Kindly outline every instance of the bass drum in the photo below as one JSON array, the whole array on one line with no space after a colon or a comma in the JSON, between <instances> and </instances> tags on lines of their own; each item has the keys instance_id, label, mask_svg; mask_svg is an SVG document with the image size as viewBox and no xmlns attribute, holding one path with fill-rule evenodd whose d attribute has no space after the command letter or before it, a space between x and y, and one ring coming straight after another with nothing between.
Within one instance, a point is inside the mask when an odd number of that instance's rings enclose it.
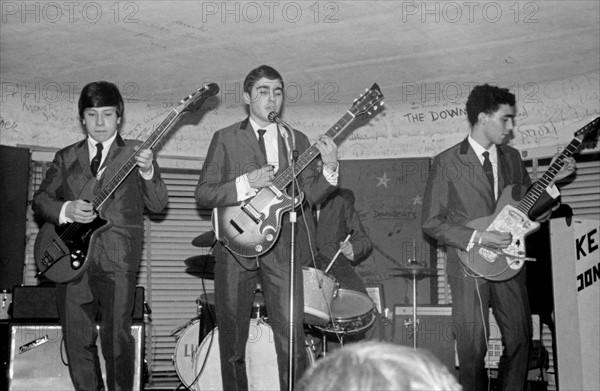
<instances>
[{"instance_id":1,"label":"bass drum","mask_svg":"<svg viewBox=\"0 0 600 391\"><path fill-rule=\"evenodd\" d=\"M194 371L194 361L200 342L200 320L194 320L188 324L183 333L178 337L173 358L174 367L179 377L185 386L189 387L194 380L195 376Z\"/></svg>"},{"instance_id":2,"label":"bass drum","mask_svg":"<svg viewBox=\"0 0 600 391\"><path fill-rule=\"evenodd\" d=\"M279 390L278 366L275 349L273 332L270 326L260 319L251 319L250 323L248 340L246 346L246 368L248 380L248 389L257 391L274 390ZM191 386L192 390L200 391L213 390L223 390L220 366L220 351L218 341L219 335L218 326L204 338L199 348L194 361L194 382ZM309 346L306 347L309 365L314 365L315 357Z\"/></svg>"}]
</instances>

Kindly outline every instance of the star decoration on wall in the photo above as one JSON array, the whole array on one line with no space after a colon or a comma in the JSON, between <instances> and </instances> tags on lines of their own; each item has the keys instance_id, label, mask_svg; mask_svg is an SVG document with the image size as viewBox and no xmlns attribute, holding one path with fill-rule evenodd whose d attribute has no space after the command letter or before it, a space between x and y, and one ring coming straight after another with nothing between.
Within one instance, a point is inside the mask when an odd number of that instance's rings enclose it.
<instances>
[{"instance_id":1,"label":"star decoration on wall","mask_svg":"<svg viewBox=\"0 0 600 391\"><path fill-rule=\"evenodd\" d=\"M388 182L392 179L387 177L387 173L384 172L383 176L381 177L377 177L378 181L378 183L376 187L378 187L382 185L386 188L387 188Z\"/></svg>"},{"instance_id":2,"label":"star decoration on wall","mask_svg":"<svg viewBox=\"0 0 600 391\"><path fill-rule=\"evenodd\" d=\"M422 197L420 195L416 195L413 199L413 205L420 204L422 205Z\"/></svg>"}]
</instances>

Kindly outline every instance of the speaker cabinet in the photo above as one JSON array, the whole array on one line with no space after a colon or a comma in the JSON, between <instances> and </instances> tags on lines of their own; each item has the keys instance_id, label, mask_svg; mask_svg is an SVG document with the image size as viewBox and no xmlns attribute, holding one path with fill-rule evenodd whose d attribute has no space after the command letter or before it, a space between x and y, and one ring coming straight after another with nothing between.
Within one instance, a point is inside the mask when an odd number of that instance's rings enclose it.
<instances>
[{"instance_id":1,"label":"speaker cabinet","mask_svg":"<svg viewBox=\"0 0 600 391\"><path fill-rule=\"evenodd\" d=\"M60 325L44 324L11 324L10 329L10 347L8 388L10 391L23 390L65 391L74 389L70 379L62 335L62 329ZM134 324L131 329L135 340L135 361L134 390L142 390L142 376L144 339L143 324ZM104 380L106 381L105 361L101 351L100 341L97 342Z\"/></svg>"},{"instance_id":2,"label":"speaker cabinet","mask_svg":"<svg viewBox=\"0 0 600 391\"><path fill-rule=\"evenodd\" d=\"M417 348L428 350L442 362L449 370L451 374L456 375L457 373L455 365L455 342L453 338L453 331L451 319L451 306L417 306L416 344ZM393 330L393 341L398 344L413 347L415 342L413 324L413 307L400 306L396 306L394 311Z\"/></svg>"},{"instance_id":3,"label":"speaker cabinet","mask_svg":"<svg viewBox=\"0 0 600 391\"><path fill-rule=\"evenodd\" d=\"M55 286L52 285L48 286L15 286L12 295L12 319L39 321L50 323L59 319L56 298ZM144 287L137 285L135 294L133 314L133 321L143 321L144 309Z\"/></svg>"}]
</instances>

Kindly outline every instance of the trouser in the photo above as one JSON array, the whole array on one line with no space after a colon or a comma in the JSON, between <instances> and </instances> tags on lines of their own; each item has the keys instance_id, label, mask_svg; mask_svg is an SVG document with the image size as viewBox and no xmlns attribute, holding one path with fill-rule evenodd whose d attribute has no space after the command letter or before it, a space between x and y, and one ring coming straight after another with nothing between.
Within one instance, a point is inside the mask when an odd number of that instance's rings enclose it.
<instances>
[{"instance_id":1,"label":"trouser","mask_svg":"<svg viewBox=\"0 0 600 391\"><path fill-rule=\"evenodd\" d=\"M504 350L500 358L497 390L521 390L525 387L528 369L528 358L530 343L532 336L532 324L525 282L525 274L522 270L517 276L507 281L495 282L469 277L448 276L452 294L452 318L459 362L459 379L464 391L475 391L486 390L488 380L485 368L485 358L487 350L486 329L488 339L490 334L488 315L490 305L503 338Z\"/></svg>"}]
</instances>

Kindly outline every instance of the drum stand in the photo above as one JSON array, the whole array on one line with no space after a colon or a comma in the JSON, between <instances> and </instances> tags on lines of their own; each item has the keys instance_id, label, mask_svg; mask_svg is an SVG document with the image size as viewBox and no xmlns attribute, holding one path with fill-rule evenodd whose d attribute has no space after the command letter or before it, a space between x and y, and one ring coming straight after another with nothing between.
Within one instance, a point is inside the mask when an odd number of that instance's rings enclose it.
<instances>
[{"instance_id":1,"label":"drum stand","mask_svg":"<svg viewBox=\"0 0 600 391\"><path fill-rule=\"evenodd\" d=\"M392 276L400 276L405 278L412 277L413 293L413 315L412 320L408 320L404 322L404 326L407 327L412 326L413 349L417 349L418 320L417 317L417 280L423 278L437 275L436 271L422 266L418 262L409 262L409 267L394 268L394 270L400 271L400 274L395 274Z\"/></svg>"}]
</instances>

